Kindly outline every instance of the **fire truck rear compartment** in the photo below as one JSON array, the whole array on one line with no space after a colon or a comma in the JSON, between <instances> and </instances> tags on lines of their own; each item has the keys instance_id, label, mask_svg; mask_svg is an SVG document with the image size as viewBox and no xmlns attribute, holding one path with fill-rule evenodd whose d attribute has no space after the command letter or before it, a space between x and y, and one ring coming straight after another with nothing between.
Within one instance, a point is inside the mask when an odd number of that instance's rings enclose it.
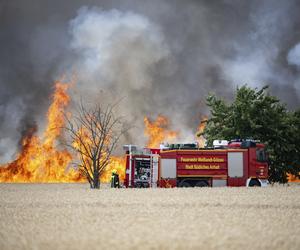
<instances>
[{"instance_id":1,"label":"fire truck rear compartment","mask_svg":"<svg viewBox=\"0 0 300 250\"><path fill-rule=\"evenodd\" d=\"M150 176L151 172L150 165L151 167L150 160L151 159L143 158L136 158L135 161L135 165L134 163L135 168L134 183L134 187L141 188L146 188L150 187Z\"/></svg>"}]
</instances>

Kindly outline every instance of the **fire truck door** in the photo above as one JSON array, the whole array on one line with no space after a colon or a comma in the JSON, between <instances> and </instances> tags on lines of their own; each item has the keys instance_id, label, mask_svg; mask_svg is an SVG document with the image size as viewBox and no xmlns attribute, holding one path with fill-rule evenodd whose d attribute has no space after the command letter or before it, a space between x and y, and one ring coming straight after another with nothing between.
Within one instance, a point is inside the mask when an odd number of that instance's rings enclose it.
<instances>
[{"instance_id":1,"label":"fire truck door","mask_svg":"<svg viewBox=\"0 0 300 250\"><path fill-rule=\"evenodd\" d=\"M243 177L243 153L241 152L228 152L228 176L232 178L236 178Z\"/></svg>"}]
</instances>

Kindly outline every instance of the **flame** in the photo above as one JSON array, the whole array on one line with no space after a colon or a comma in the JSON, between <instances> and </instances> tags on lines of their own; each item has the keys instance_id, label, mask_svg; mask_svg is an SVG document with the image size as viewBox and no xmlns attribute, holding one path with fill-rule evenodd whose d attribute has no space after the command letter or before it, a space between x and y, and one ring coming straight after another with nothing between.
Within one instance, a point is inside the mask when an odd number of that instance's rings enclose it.
<instances>
[{"instance_id":1,"label":"flame","mask_svg":"<svg viewBox=\"0 0 300 250\"><path fill-rule=\"evenodd\" d=\"M65 149L58 149L57 144L57 140L60 139L65 122L64 111L70 102L70 98L67 93L70 83L55 82L55 90L52 98L52 102L47 113L47 126L41 138L36 135L37 128L33 127L29 129L24 137L23 136L21 151L13 162L0 166L0 182L42 182L46 183L61 182L80 182L87 181L80 174L78 170L73 168L70 166L73 158L72 154ZM100 178L101 182L109 182L112 170L112 169L116 169L120 176L121 182L125 177L125 159L122 157L112 156L110 162ZM87 133L83 130L79 130L78 133L84 133L84 140L90 140Z\"/></svg>"},{"instance_id":2,"label":"flame","mask_svg":"<svg viewBox=\"0 0 300 250\"><path fill-rule=\"evenodd\" d=\"M70 100L67 91L70 84L59 82L55 82L55 91L52 97L52 101L47 114L47 126L41 139L35 134L37 129L35 128L30 128L22 140L22 147L21 151L17 156L16 160L3 166L0 166L0 182L71 182L82 181L82 178L76 169L69 167L73 156L66 149L58 149L56 144L61 134L61 130L65 123L63 112Z\"/></svg>"},{"instance_id":3,"label":"flame","mask_svg":"<svg viewBox=\"0 0 300 250\"><path fill-rule=\"evenodd\" d=\"M100 181L106 183L110 182L111 178L111 174L113 169L116 169L118 174L119 174L120 181L123 182L125 178L125 170L126 158L124 157L111 156L110 162L107 167L102 174L100 179L102 180Z\"/></svg>"},{"instance_id":4,"label":"flame","mask_svg":"<svg viewBox=\"0 0 300 250\"><path fill-rule=\"evenodd\" d=\"M179 132L175 131L173 131L169 129L170 125L168 118L162 115L159 115L155 121L151 121L148 117L144 117L144 123L145 127L144 134L149 137L148 138L147 147L152 148L158 148L160 144L161 143L165 141L171 141L177 138L179 134Z\"/></svg>"},{"instance_id":5,"label":"flame","mask_svg":"<svg viewBox=\"0 0 300 250\"><path fill-rule=\"evenodd\" d=\"M57 145L58 140L62 138L62 129L65 125L64 111L70 102L70 96L66 93L71 83L64 83L59 81L55 83L55 90L52 96L52 102L47 113L47 125L42 135L38 137L36 127L30 128L22 139L22 143L21 150L14 161L0 166L0 182L42 182L46 183L61 182L81 182L86 181L77 169L71 167L73 156L68 150L62 149ZM149 147L158 147L162 141L175 139L179 133L169 129L169 120L160 114L154 122L146 117L144 118L145 128L145 133L149 138L147 145ZM101 182L110 182L112 169L116 169L119 174L121 182L125 177L125 157L112 156L108 165L100 177ZM85 134L85 140L89 140L88 135ZM82 130L79 130L78 133L86 133Z\"/></svg>"},{"instance_id":6,"label":"flame","mask_svg":"<svg viewBox=\"0 0 300 250\"><path fill-rule=\"evenodd\" d=\"M288 174L287 178L288 176L288 182L300 182L300 179L297 177L291 174Z\"/></svg>"},{"instance_id":7,"label":"flame","mask_svg":"<svg viewBox=\"0 0 300 250\"><path fill-rule=\"evenodd\" d=\"M103 171L101 174L100 179L101 182L106 183L110 182L111 178L112 172L115 169L119 175L120 181L124 181L125 177L125 164L126 162L125 157L111 156L110 157L109 162L107 166ZM79 136L83 142L81 142L77 140L73 142L73 147L78 148L81 152L85 153L81 155L81 156L86 164L87 163L91 164L91 159L84 155L88 155L87 148L87 147L91 146L92 147L93 146L93 142L91 134L91 132L86 129L87 128L82 127L78 130ZM109 142L109 137L108 135L107 142L108 144ZM106 155L102 155L103 159L107 156Z\"/></svg>"},{"instance_id":8,"label":"flame","mask_svg":"<svg viewBox=\"0 0 300 250\"><path fill-rule=\"evenodd\" d=\"M202 135L203 132L206 126L206 124L208 117L206 116L202 116L200 123L197 130L197 141L200 148L203 148L205 145L205 139Z\"/></svg>"}]
</instances>

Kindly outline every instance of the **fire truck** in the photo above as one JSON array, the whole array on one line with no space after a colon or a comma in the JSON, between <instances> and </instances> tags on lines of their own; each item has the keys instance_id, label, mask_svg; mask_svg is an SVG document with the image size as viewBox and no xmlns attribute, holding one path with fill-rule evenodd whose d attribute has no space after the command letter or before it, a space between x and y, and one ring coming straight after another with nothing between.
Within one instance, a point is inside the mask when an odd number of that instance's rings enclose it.
<instances>
[{"instance_id":1,"label":"fire truck","mask_svg":"<svg viewBox=\"0 0 300 250\"><path fill-rule=\"evenodd\" d=\"M212 148L198 148L197 143L175 144L161 145L160 149L145 148L141 149L134 145L125 145L126 155L126 173L124 183L125 187L134 188L165 187L165 188L174 187L211 187L234 186L267 186L268 182L268 169L267 156L265 150L265 145L253 140L237 140L228 142L224 140L215 140Z\"/></svg>"}]
</instances>

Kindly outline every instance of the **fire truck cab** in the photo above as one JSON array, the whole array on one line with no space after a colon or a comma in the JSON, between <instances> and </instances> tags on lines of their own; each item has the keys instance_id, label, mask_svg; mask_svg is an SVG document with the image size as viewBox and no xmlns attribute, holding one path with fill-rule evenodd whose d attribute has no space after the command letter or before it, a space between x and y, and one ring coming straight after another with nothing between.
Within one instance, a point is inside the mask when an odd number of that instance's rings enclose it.
<instances>
[{"instance_id":1,"label":"fire truck cab","mask_svg":"<svg viewBox=\"0 0 300 250\"><path fill-rule=\"evenodd\" d=\"M264 144L252 140L236 141L222 141L216 140L213 148L198 148L197 143L177 144L165 145L159 149L148 149L138 150L136 146L127 145L126 150L127 154L125 186L128 187L209 187L232 186L266 186L268 182L268 167Z\"/></svg>"}]
</instances>

